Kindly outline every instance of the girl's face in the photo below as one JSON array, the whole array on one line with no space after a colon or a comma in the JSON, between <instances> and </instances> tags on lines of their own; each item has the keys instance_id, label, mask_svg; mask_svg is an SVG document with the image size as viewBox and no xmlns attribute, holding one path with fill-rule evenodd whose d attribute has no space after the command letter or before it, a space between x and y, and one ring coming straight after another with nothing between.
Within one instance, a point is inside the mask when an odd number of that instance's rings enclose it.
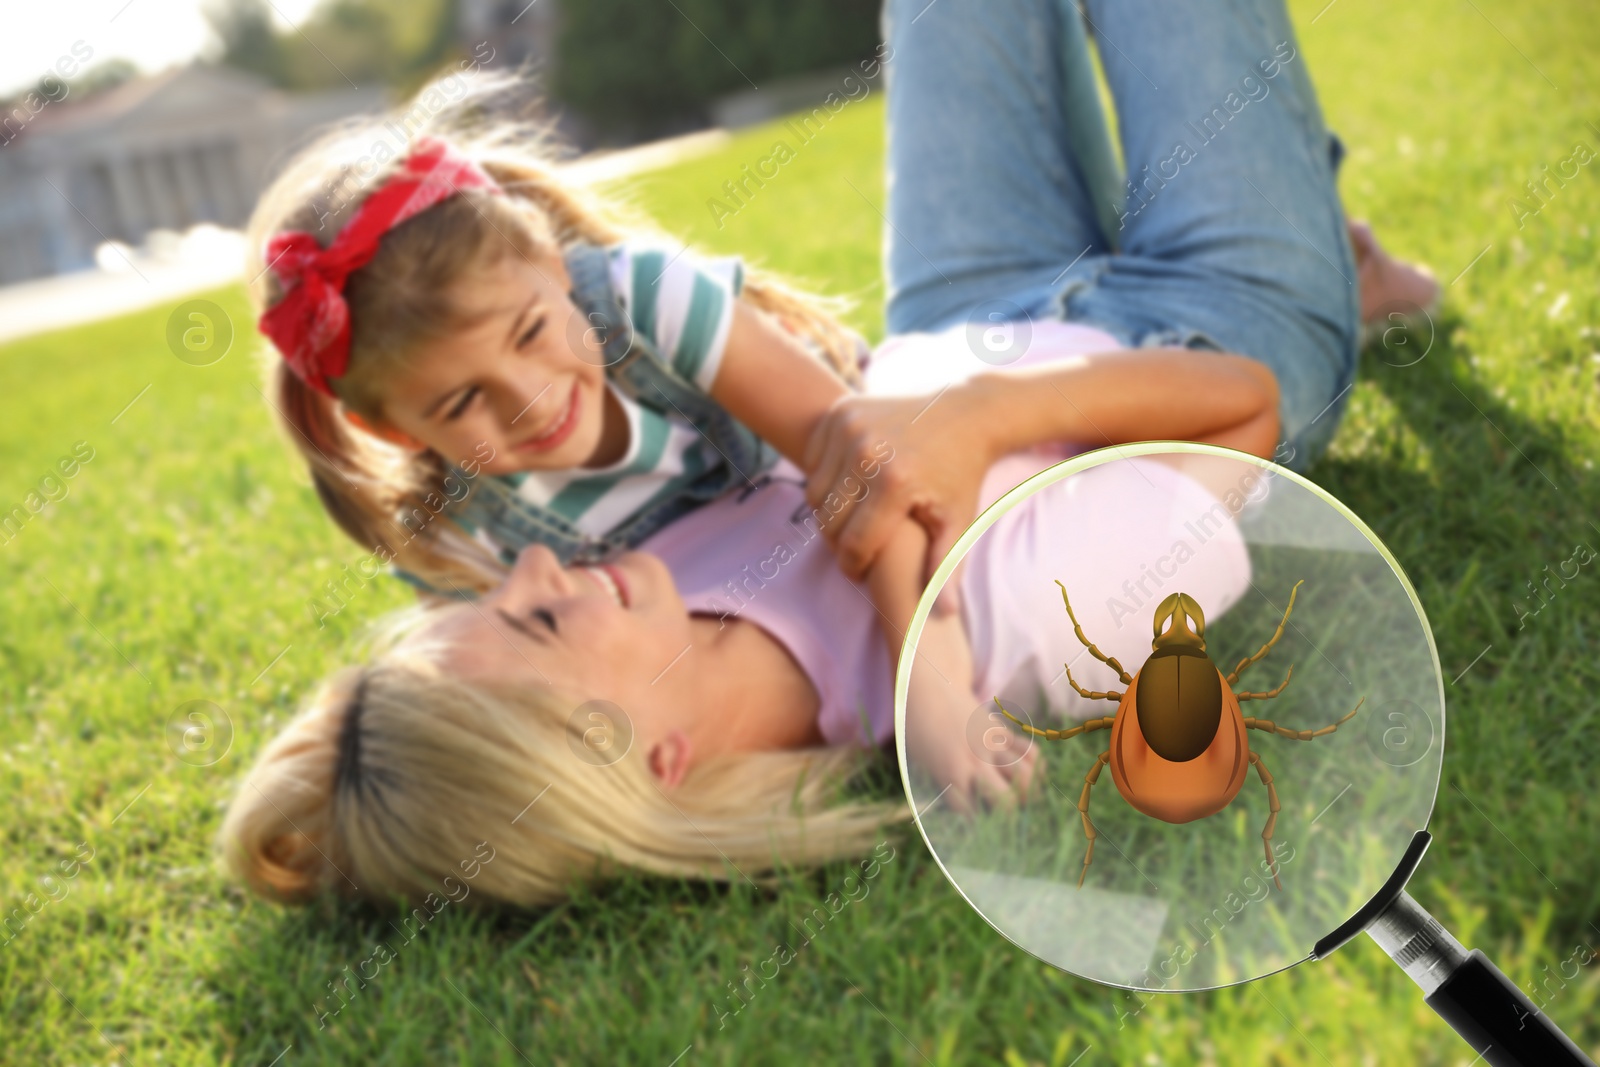
<instances>
[{"instance_id":1,"label":"girl's face","mask_svg":"<svg viewBox=\"0 0 1600 1067\"><path fill-rule=\"evenodd\" d=\"M589 329L569 297L570 280L560 255L553 252L527 257L508 250L496 263L463 279L453 296L469 325L444 338L425 342L383 382L382 424L370 427L386 438L414 447L428 447L456 464L475 460L487 474L503 474L523 470L566 470L605 465L620 459L627 446L627 419L605 387L599 331Z\"/></svg>"}]
</instances>

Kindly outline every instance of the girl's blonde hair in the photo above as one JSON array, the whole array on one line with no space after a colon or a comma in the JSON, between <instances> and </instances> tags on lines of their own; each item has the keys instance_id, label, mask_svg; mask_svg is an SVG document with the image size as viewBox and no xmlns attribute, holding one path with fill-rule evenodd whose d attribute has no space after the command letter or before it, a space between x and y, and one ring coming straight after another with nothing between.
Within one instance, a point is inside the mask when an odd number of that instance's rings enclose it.
<instances>
[{"instance_id":1,"label":"girl's blonde hair","mask_svg":"<svg viewBox=\"0 0 1600 1067\"><path fill-rule=\"evenodd\" d=\"M344 289L352 326L348 372L333 382L338 402L304 384L272 350L270 390L279 419L307 464L318 495L333 518L357 543L440 588L487 591L503 576L504 568L488 549L439 518L447 498L459 498L447 483L449 457L403 450L356 428L339 411L340 405L370 420L381 416L380 385L397 361L404 361L419 341L442 334L463 321L450 301L455 281L505 255L555 251L580 241L603 245L654 229L637 213L606 202L565 180L546 129L503 117L519 89L515 79L452 76L424 88L406 110L344 124L296 156L261 197L249 225L250 295L258 315L284 294L263 253L272 234L288 230L310 231L326 246L369 194L397 170L407 150L394 151L396 135L444 137L493 177L507 195L466 189L389 231L371 261L351 274ZM848 383L858 384L861 340L832 315L842 304L808 296L759 271L748 271L741 296L817 349Z\"/></svg>"},{"instance_id":2,"label":"girl's blonde hair","mask_svg":"<svg viewBox=\"0 0 1600 1067\"><path fill-rule=\"evenodd\" d=\"M579 703L534 686L500 690L451 678L434 661L398 646L365 666L349 668L332 677L263 753L240 786L220 830L221 859L233 876L269 899L299 904L325 893L389 904L397 895L416 905L430 894L454 899L463 885L472 899L530 906L563 899L576 881L598 881L627 871L718 880L759 876L869 853L887 826L908 818L904 805L845 798L841 787L864 762L863 751L830 747L707 757L670 791L659 786L637 744L608 764L585 756L587 717L573 715ZM340 767L342 730L357 727L355 766Z\"/></svg>"}]
</instances>

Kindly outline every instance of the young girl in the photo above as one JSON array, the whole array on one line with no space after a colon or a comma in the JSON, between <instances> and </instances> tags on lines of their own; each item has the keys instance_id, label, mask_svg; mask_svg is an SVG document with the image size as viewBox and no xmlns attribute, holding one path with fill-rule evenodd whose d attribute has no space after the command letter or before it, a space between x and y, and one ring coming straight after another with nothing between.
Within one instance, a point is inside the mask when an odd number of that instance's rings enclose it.
<instances>
[{"instance_id":1,"label":"young girl","mask_svg":"<svg viewBox=\"0 0 1600 1067\"><path fill-rule=\"evenodd\" d=\"M861 341L796 293L744 271L737 260L706 262L651 242L627 238L530 149L503 138L421 138L386 166L350 158L374 130L347 132L303 152L265 194L252 221L252 245L263 257L252 273L261 326L282 357L275 368L276 404L329 512L349 535L428 594L469 595L489 587L525 544L544 543L564 561L598 562L730 488L749 486L782 455L798 459L811 427L854 379Z\"/></svg>"},{"instance_id":2,"label":"young girl","mask_svg":"<svg viewBox=\"0 0 1600 1067\"><path fill-rule=\"evenodd\" d=\"M811 437L857 376L863 343L808 300L726 262L710 263L624 235L526 146L504 132L420 138L398 159L352 156L362 145L386 145L376 120L302 152L266 193L253 218L251 245L263 258L251 272L263 330L282 357L275 369L277 404L328 511L349 535L427 594L470 597L491 587L524 547L542 543L563 563L587 563L598 581L617 580L606 559L729 490L750 491L781 457L830 472L809 485L815 525L832 541L831 520L875 493L874 479L915 495L916 486L893 470L894 448L853 439L860 453L844 464ZM867 582L891 649L896 651L921 587L929 541L904 508L869 554L852 553L847 570ZM1195 416L1192 390L1163 419L1146 410L1130 425L1131 439L1153 435L1239 441L1237 425L1270 442L1273 415L1249 376L1205 367L1212 388L1235 401ZM963 639L946 611L934 625L953 656ZM1126 382L1142 372L1133 359L1118 371ZM943 433L943 413L917 429Z\"/></svg>"}]
</instances>

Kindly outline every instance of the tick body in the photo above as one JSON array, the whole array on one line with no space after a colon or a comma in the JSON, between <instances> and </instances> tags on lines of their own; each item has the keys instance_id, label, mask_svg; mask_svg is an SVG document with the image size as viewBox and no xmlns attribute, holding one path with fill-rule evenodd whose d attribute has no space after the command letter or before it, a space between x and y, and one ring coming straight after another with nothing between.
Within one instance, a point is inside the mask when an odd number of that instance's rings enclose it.
<instances>
[{"instance_id":1,"label":"tick body","mask_svg":"<svg viewBox=\"0 0 1600 1067\"><path fill-rule=\"evenodd\" d=\"M1001 712L1032 735L1058 741L1102 729L1111 730L1110 744L1086 775L1078 806L1088 844L1078 885L1082 886L1092 859L1097 835L1089 815L1089 798L1103 768L1109 764L1117 791L1140 813L1171 823L1187 823L1226 809L1241 789L1252 765L1268 794L1269 815L1261 834L1267 861L1281 890L1271 841L1280 806L1273 776L1249 745L1248 732L1253 728L1304 742L1331 733L1356 714L1365 698L1339 722L1313 731L1297 731L1241 714L1241 701L1274 699L1288 686L1294 668L1291 664L1282 683L1266 692L1235 692L1233 688L1244 670L1267 655L1283 634L1303 579L1295 585L1275 634L1256 652L1225 676L1206 653L1204 615L1196 601L1185 593L1170 594L1154 610L1152 653L1133 676L1089 641L1074 616L1065 587L1057 582L1077 637L1091 655L1116 671L1126 690L1101 692L1084 690L1066 669L1067 680L1082 697L1117 702L1115 715L1086 721L1070 730L1041 730L1014 718L995 698Z\"/></svg>"},{"instance_id":2,"label":"tick body","mask_svg":"<svg viewBox=\"0 0 1600 1067\"><path fill-rule=\"evenodd\" d=\"M1178 657L1151 661L1134 677L1114 716L1109 747L1109 765L1116 788L1140 813L1171 823L1187 823L1224 809L1241 790L1250 766L1248 742L1239 703L1208 658L1185 657L1183 674L1198 673L1200 667L1210 668L1210 677L1198 683L1184 676L1187 689L1212 690L1215 711L1204 716L1205 736L1197 741L1193 720L1171 723L1139 714L1140 708L1158 704L1166 708L1183 707L1167 690L1167 679L1152 675L1151 666L1179 668ZM1170 759L1172 733L1186 744L1178 752L1194 752L1186 758ZM1159 724L1149 734L1144 725L1153 719ZM1164 744L1153 743L1152 734Z\"/></svg>"}]
</instances>

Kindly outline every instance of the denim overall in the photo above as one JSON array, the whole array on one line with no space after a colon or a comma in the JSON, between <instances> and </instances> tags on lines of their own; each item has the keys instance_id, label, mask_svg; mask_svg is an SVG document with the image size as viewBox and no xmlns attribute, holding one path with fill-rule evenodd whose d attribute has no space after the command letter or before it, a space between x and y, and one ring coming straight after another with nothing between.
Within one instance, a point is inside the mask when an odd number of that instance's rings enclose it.
<instances>
[{"instance_id":1,"label":"denim overall","mask_svg":"<svg viewBox=\"0 0 1600 1067\"><path fill-rule=\"evenodd\" d=\"M649 338L635 332L612 287L607 254L602 248L581 242L567 249L564 259L572 284L570 296L578 312L601 339L606 378L620 393L666 417L691 423L711 444L721 457L676 494L640 509L603 537L590 536L556 513L522 497L507 479L495 475L474 479L454 465L451 473L473 488L461 501L446 506L446 516L468 530L481 529L503 547L508 564L517 549L536 542L549 547L564 564L595 562L624 549L633 548L668 523L738 485L746 484L773 466L779 455L699 388L658 357ZM430 592L452 596L451 591L438 590L402 571L398 576Z\"/></svg>"}]
</instances>

